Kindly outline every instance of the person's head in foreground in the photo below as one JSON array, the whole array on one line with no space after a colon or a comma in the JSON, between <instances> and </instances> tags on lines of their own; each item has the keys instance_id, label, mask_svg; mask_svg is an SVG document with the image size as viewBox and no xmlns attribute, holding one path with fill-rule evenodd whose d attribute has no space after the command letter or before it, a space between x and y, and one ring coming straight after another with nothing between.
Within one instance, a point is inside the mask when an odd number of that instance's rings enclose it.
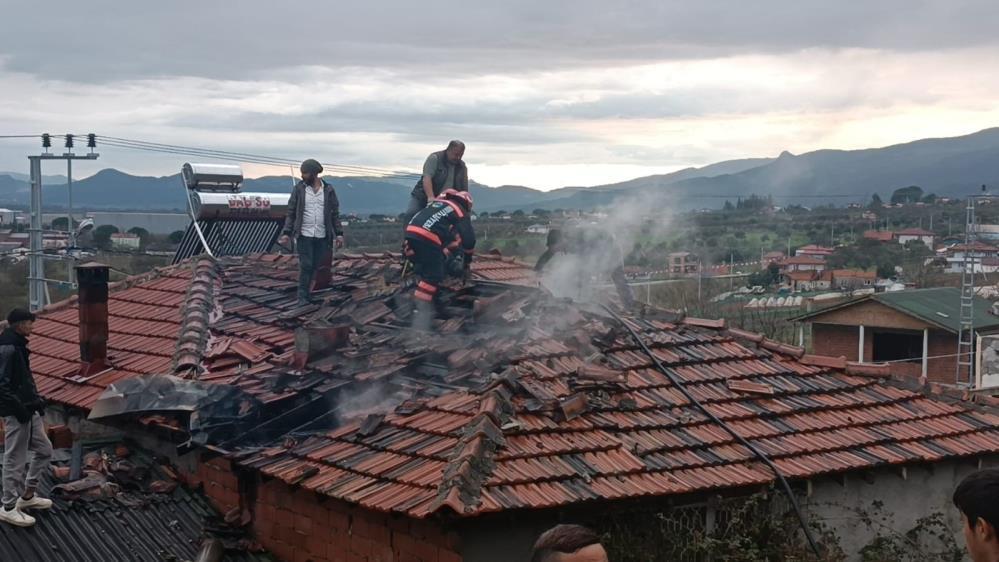
<instances>
[{"instance_id":1,"label":"person's head in foreground","mask_svg":"<svg viewBox=\"0 0 999 562\"><path fill-rule=\"evenodd\" d=\"M962 514L964 534L970 557L975 562L999 562L999 498L999 468L992 468L975 472L964 479L958 486L953 495L953 502Z\"/></svg>"},{"instance_id":2,"label":"person's head in foreground","mask_svg":"<svg viewBox=\"0 0 999 562\"><path fill-rule=\"evenodd\" d=\"M599 536L593 531L580 525L560 524L545 532L535 542L532 552L531 562L608 562L608 555L599 540Z\"/></svg>"}]
</instances>

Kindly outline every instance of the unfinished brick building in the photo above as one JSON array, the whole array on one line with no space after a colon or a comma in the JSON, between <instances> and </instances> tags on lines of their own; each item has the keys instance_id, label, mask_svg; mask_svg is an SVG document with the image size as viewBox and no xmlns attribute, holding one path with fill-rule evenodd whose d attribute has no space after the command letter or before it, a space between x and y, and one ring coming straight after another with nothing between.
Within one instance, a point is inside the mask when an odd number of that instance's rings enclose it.
<instances>
[{"instance_id":1,"label":"unfinished brick building","mask_svg":"<svg viewBox=\"0 0 999 562\"><path fill-rule=\"evenodd\" d=\"M845 358L862 362L892 362L896 371L938 383L957 384L957 337L960 326L960 290L956 288L931 288L870 295L847 301L803 315L795 320L810 326L814 354ZM991 314L991 303L977 296L974 301L974 330L981 335L999 332L999 318Z\"/></svg>"},{"instance_id":2,"label":"unfinished brick building","mask_svg":"<svg viewBox=\"0 0 999 562\"><path fill-rule=\"evenodd\" d=\"M39 390L62 407L49 415L82 433L96 422L124 433L170 460L225 513L245 524L264 547L286 561L480 562L523 559L537 533L557 521L582 521L598 526L608 515L641 513L770 489L776 475L691 403L653 363L619 322L600 309L556 300L537 288L531 270L495 255L475 260L473 282L447 294L433 333L410 331L400 283L398 255L347 255L339 256L321 304L295 308L296 258L272 255L196 259L112 286L105 304L69 299L42 312L31 342ZM870 533L830 515L829 502L844 504L876 498L897 509L899 529L939 506L962 474L995 461L999 448L999 421L988 398L971 402L933 396L890 377L888 367L814 355L714 321L657 311L624 320L652 349L658 360L711 412L769 456L800 493L807 517L839 527L846 551L854 556Z\"/></svg>"}]
</instances>

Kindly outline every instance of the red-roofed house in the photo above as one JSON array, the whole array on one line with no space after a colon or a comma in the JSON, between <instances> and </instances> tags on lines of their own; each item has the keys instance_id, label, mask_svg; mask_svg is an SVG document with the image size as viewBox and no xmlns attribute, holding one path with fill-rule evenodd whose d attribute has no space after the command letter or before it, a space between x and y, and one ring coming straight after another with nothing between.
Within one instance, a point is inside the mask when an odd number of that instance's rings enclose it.
<instances>
[{"instance_id":1,"label":"red-roofed house","mask_svg":"<svg viewBox=\"0 0 999 562\"><path fill-rule=\"evenodd\" d=\"M783 260L785 256L784 252L780 251L773 251L762 254L761 260L763 264L778 263Z\"/></svg>"},{"instance_id":2,"label":"red-roofed house","mask_svg":"<svg viewBox=\"0 0 999 562\"><path fill-rule=\"evenodd\" d=\"M846 289L873 288L877 279L877 273L874 271L867 271L859 269L840 269L831 271L832 284L835 288Z\"/></svg>"},{"instance_id":3,"label":"red-roofed house","mask_svg":"<svg viewBox=\"0 0 999 562\"><path fill-rule=\"evenodd\" d=\"M681 543L720 536L705 522L729 517L728 501L772 489L778 477L727 431L749 440L799 492L806 519L829 530L835 545L855 557L883 531L856 524L849 511L879 501L892 516L885 524L901 534L946 504L956 481L978 466L994 464L999 450L999 421L987 397L941 400L892 375L891 367L809 355L804 350L726 326L725 322L654 310L619 321L597 308L577 306L538 290L532 269L494 255L475 259L472 284L449 286L431 333L411 329L398 255L340 255L317 305L296 306L297 259L278 255L195 259L120 283L101 293L100 268L81 274L81 297L51 305L39 315L31 346L39 390L57 406L49 414L82 428L84 415L141 437L188 471L222 510L248 522L258 541L285 561L487 562L525 559L538 532L567 519L608 531L631 517L647 539L611 533L612 548L660 545L673 528L659 524L681 513L696 523ZM949 509L942 514L952 534L961 531L957 512ZM633 338L628 327L652 349L660 370ZM702 407L681 394L678 382Z\"/></svg>"},{"instance_id":4,"label":"red-roofed house","mask_svg":"<svg viewBox=\"0 0 999 562\"><path fill-rule=\"evenodd\" d=\"M894 240L895 232L884 230L868 230L863 233L863 238L880 242L890 242Z\"/></svg>"},{"instance_id":5,"label":"red-roofed house","mask_svg":"<svg viewBox=\"0 0 999 562\"><path fill-rule=\"evenodd\" d=\"M785 273L799 271L816 271L820 272L826 269L826 264L823 259L807 256L796 256L787 258L780 262L782 272Z\"/></svg>"},{"instance_id":6,"label":"red-roofed house","mask_svg":"<svg viewBox=\"0 0 999 562\"><path fill-rule=\"evenodd\" d=\"M807 270L805 271L792 271L783 275L786 283L790 286L792 292L802 292L826 290L831 289L833 277L831 271L823 271Z\"/></svg>"},{"instance_id":7,"label":"red-roofed house","mask_svg":"<svg viewBox=\"0 0 999 562\"><path fill-rule=\"evenodd\" d=\"M895 232L895 236L899 244L903 245L910 241L919 241L925 244L929 248L933 250L936 236L933 232L918 228L909 228Z\"/></svg>"},{"instance_id":8,"label":"red-roofed house","mask_svg":"<svg viewBox=\"0 0 999 562\"><path fill-rule=\"evenodd\" d=\"M999 257L999 247L994 246L980 241L975 241L970 244L963 243L955 244L938 252L938 256L942 253L947 263L946 271L952 273L959 273L963 271L966 258L971 261L971 267L975 273L991 273L998 270L994 264L994 258Z\"/></svg>"},{"instance_id":9,"label":"red-roofed house","mask_svg":"<svg viewBox=\"0 0 999 562\"><path fill-rule=\"evenodd\" d=\"M795 251L795 256L805 256L823 259L833 254L835 249L827 247L812 244L807 245L799 248Z\"/></svg>"}]
</instances>

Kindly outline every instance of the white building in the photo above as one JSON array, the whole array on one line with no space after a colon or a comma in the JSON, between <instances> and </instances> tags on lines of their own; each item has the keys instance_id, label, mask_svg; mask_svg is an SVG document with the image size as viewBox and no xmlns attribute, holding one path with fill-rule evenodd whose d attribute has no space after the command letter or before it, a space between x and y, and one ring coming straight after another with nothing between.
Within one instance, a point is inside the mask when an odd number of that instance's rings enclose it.
<instances>
[{"instance_id":1,"label":"white building","mask_svg":"<svg viewBox=\"0 0 999 562\"><path fill-rule=\"evenodd\" d=\"M547 234L551 228L548 225L538 224L533 224L526 228L526 233L537 234Z\"/></svg>"},{"instance_id":2,"label":"white building","mask_svg":"<svg viewBox=\"0 0 999 562\"><path fill-rule=\"evenodd\" d=\"M116 249L131 250L139 250L141 241L139 236L131 233L120 233L112 233L110 238L112 247Z\"/></svg>"},{"instance_id":3,"label":"white building","mask_svg":"<svg viewBox=\"0 0 999 562\"><path fill-rule=\"evenodd\" d=\"M17 215L17 211L5 208L0 208L0 227L6 227L15 224L15 220Z\"/></svg>"},{"instance_id":4,"label":"white building","mask_svg":"<svg viewBox=\"0 0 999 562\"><path fill-rule=\"evenodd\" d=\"M910 241L917 240L924 243L928 248L933 249L935 241L935 233L919 228L908 228L894 233L899 244L904 245Z\"/></svg>"}]
</instances>

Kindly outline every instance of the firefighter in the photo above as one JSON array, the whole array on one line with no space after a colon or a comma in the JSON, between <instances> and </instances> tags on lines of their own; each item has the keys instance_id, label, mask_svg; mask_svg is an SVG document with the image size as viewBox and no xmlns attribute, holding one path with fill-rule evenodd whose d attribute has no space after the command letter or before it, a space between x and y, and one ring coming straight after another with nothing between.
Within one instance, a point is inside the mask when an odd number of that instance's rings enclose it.
<instances>
[{"instance_id":1,"label":"firefighter","mask_svg":"<svg viewBox=\"0 0 999 562\"><path fill-rule=\"evenodd\" d=\"M472 198L469 192L448 189L412 218L406 228L405 241L408 256L419 279L414 294L417 314L424 322L428 321L440 290L440 285L448 274L457 274L467 279L470 268L476 241L470 218Z\"/></svg>"},{"instance_id":2,"label":"firefighter","mask_svg":"<svg viewBox=\"0 0 999 562\"><path fill-rule=\"evenodd\" d=\"M546 250L539 258L534 268L536 272L541 273L545 270L549 262L558 254L567 254L575 256L582 267L589 269L589 273L599 275L608 274L616 288L623 305L629 308L635 304L631 289L626 280L621 259L622 253L613 234L595 225L585 225L575 221L569 221L561 229L553 228L548 233Z\"/></svg>"}]
</instances>

